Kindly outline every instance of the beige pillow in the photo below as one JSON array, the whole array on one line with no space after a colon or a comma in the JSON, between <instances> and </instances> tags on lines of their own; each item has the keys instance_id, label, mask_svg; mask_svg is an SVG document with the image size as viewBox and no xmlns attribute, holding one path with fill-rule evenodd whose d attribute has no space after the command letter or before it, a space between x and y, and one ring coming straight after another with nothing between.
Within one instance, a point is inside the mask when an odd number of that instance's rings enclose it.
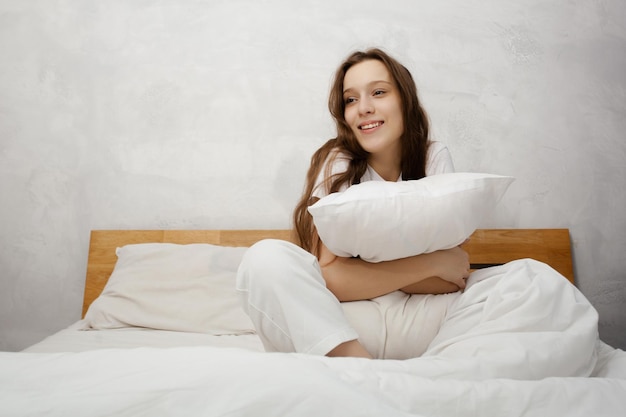
<instances>
[{"instance_id":1,"label":"beige pillow","mask_svg":"<svg viewBox=\"0 0 626 417\"><path fill-rule=\"evenodd\" d=\"M113 272L101 295L90 306L85 317L85 329L110 329L126 327L140 327L166 330L205 333L216 335L253 333L253 325L241 307L239 297L235 289L236 272L246 247L225 247L207 244L194 244L182 245L162 243L128 245L117 249L118 258Z\"/></svg>"}]
</instances>

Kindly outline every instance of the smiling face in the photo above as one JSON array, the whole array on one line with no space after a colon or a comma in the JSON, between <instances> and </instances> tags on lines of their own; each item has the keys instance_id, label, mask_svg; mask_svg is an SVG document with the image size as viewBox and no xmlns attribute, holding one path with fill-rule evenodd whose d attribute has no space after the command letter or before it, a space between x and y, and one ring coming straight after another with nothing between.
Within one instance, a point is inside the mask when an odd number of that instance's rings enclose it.
<instances>
[{"instance_id":1,"label":"smiling face","mask_svg":"<svg viewBox=\"0 0 626 417\"><path fill-rule=\"evenodd\" d=\"M401 147L401 137L404 131L401 101L399 91L386 66L378 60L367 60L350 67L346 73L343 83L343 97L345 105L344 117L362 148L369 153L368 163L384 178L395 181L400 173Z\"/></svg>"}]
</instances>

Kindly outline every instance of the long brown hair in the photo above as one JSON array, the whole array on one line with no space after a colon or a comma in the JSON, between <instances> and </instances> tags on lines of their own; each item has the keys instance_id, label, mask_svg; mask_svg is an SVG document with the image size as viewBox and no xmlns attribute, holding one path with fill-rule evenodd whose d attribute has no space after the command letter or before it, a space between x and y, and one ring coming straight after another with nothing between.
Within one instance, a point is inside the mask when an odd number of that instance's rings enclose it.
<instances>
[{"instance_id":1,"label":"long brown hair","mask_svg":"<svg viewBox=\"0 0 626 417\"><path fill-rule=\"evenodd\" d=\"M418 98L416 85L408 69L380 49L375 48L364 51L358 51L351 54L340 66L336 72L330 92L328 106L336 125L337 137L329 140L313 154L307 175L305 188L302 196L294 211L293 219L296 239L300 246L313 254L318 255L319 238L315 230L312 217L306 208L315 202L312 196L314 186L323 165L327 161L323 186L326 193L337 192L343 184L356 185L367 169L368 152L361 147L345 119L345 103L343 97L343 84L346 73L353 66L366 60L378 60L386 66L399 91L402 106L404 129L401 139L402 153L401 162L402 180L420 179L425 176L427 154L429 142L429 125L428 118ZM348 168L345 172L330 176L330 170L335 159L340 153L350 157Z\"/></svg>"}]
</instances>

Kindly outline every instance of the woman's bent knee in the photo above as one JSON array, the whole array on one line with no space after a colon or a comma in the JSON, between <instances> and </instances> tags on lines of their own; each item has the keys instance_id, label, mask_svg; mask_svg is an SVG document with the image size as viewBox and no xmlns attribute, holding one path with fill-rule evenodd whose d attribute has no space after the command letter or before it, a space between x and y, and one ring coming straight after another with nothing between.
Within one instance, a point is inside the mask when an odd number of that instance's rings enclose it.
<instances>
[{"instance_id":1,"label":"woman's bent knee","mask_svg":"<svg viewBox=\"0 0 626 417\"><path fill-rule=\"evenodd\" d=\"M240 264L237 279L237 289L247 291L253 286L277 285L280 281L292 278L295 270L302 269L303 266L310 266L316 262L316 258L312 255L293 243L287 241L275 239L265 239L256 243L249 248L244 255Z\"/></svg>"}]
</instances>

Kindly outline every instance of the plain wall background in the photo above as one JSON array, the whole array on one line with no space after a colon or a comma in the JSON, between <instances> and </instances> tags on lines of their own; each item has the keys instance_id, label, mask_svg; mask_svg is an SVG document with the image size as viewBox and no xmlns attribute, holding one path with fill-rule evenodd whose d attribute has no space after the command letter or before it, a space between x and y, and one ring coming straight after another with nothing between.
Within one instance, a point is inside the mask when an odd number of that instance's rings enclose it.
<instances>
[{"instance_id":1,"label":"plain wall background","mask_svg":"<svg viewBox=\"0 0 626 417\"><path fill-rule=\"evenodd\" d=\"M0 350L19 350L80 319L90 229L140 228L288 228L312 152L334 133L326 102L331 76L342 59L355 49L381 46L411 69L433 126L433 138L448 144L458 171L486 172L516 176L495 217L483 227L570 228L578 286L599 311L601 338L617 347L626 348L626 196L623 189L626 177L626 4L620 0L435 1L236 0L230 1L124 0L0 0Z\"/></svg>"}]
</instances>

